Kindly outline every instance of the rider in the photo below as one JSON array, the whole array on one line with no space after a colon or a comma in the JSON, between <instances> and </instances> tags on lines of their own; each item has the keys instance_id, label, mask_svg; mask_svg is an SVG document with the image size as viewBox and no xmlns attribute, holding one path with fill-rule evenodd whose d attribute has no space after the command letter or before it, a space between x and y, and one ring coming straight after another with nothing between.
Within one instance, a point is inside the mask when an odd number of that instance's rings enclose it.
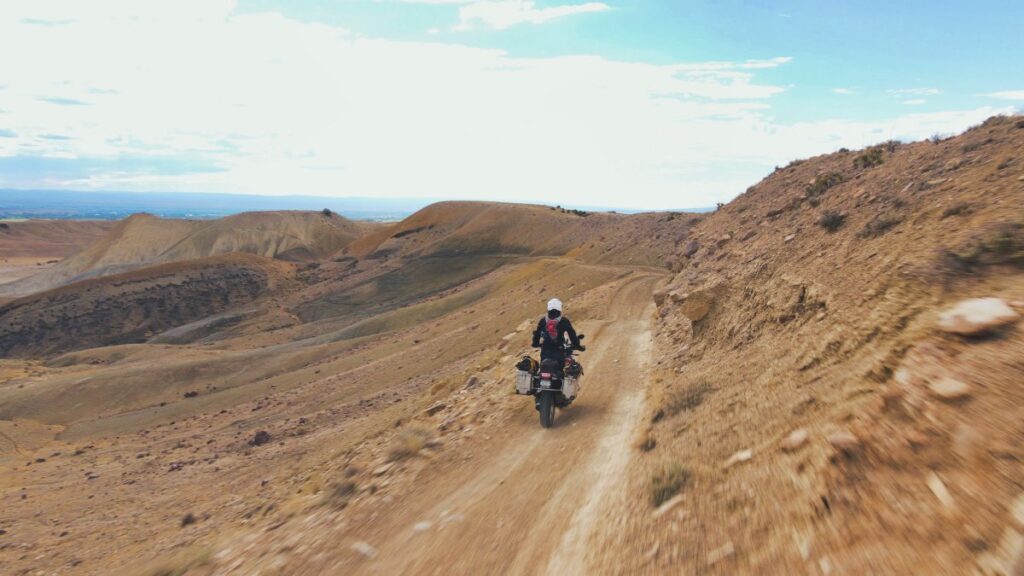
<instances>
[{"instance_id":1,"label":"rider","mask_svg":"<svg viewBox=\"0 0 1024 576\"><path fill-rule=\"evenodd\" d=\"M560 371L565 367L565 336L568 335L570 343L574 349L584 351L585 347L581 345L576 333L569 319L562 315L562 302L556 298L552 298L547 305L548 313L539 320L537 327L533 334L532 347L541 347L541 361L549 358L556 361Z\"/></svg>"}]
</instances>

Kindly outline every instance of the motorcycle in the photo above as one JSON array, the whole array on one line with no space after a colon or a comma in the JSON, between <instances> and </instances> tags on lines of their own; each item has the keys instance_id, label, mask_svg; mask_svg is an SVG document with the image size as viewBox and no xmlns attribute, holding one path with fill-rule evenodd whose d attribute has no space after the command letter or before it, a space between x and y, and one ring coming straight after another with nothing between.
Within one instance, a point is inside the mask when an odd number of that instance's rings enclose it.
<instances>
[{"instance_id":1,"label":"motorcycle","mask_svg":"<svg viewBox=\"0 0 1024 576\"><path fill-rule=\"evenodd\" d=\"M536 407L539 413L540 423L543 428L550 428L554 422L555 408L566 409L580 394L580 379L583 374L583 366L574 358L574 353L583 351L584 347L576 348L570 345L564 345L565 362L563 366L558 366L557 360L547 358L538 363L529 356L525 356L516 366L518 370L515 393L534 396ZM584 340L584 334L578 334L578 340Z\"/></svg>"}]
</instances>

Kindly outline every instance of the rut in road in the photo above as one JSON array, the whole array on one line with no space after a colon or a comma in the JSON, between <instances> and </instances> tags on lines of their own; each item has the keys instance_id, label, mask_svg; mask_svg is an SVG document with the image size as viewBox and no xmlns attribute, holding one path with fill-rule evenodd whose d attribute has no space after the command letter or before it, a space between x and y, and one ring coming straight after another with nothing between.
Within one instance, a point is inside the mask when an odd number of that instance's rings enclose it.
<instances>
[{"instance_id":1,"label":"rut in road","mask_svg":"<svg viewBox=\"0 0 1024 576\"><path fill-rule=\"evenodd\" d=\"M471 480L441 477L433 479L429 488L402 507L410 514L387 523L393 531L384 539L376 558L356 570L377 573L428 574L474 574L498 572L508 574L584 574L600 568L587 566L589 544L614 494L622 487L632 452L629 444L643 408L644 375L650 352L651 295L658 276L642 276L625 282L613 299L608 318L578 321L581 331L588 333L588 352L582 357L586 370L583 393L575 405L557 415L553 429L541 430L533 413L530 419L514 420L504 432L508 442L474 473ZM441 529L419 534L409 528L424 520L439 523Z\"/></svg>"}]
</instances>

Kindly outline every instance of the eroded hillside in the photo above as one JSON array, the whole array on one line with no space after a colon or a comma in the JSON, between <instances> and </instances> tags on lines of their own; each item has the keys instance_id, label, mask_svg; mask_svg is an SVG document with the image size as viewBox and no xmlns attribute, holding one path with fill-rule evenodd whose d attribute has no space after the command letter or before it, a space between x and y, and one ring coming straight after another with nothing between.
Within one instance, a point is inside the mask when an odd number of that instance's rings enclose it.
<instances>
[{"instance_id":1,"label":"eroded hillside","mask_svg":"<svg viewBox=\"0 0 1024 576\"><path fill-rule=\"evenodd\" d=\"M1014 515L1021 505L1024 452L1024 327L1012 321L968 337L942 329L941 314L968 298L997 298L1019 314L1024 308L1024 120L999 117L958 137L937 142L895 143L796 162L776 172L703 222L682 250L682 269L658 295L660 360L652 394L651 430L644 437L648 477L686 476L680 504L654 521L632 520L632 536L655 554L632 565L699 571L862 573L1000 573L1022 554Z\"/></svg>"}]
</instances>

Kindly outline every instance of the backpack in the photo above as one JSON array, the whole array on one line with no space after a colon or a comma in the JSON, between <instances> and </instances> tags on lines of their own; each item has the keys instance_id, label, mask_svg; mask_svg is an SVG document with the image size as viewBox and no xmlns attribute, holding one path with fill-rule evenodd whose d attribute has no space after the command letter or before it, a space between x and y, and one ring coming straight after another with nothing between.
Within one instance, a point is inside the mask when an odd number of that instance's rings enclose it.
<instances>
[{"instance_id":1,"label":"backpack","mask_svg":"<svg viewBox=\"0 0 1024 576\"><path fill-rule=\"evenodd\" d=\"M545 326L541 335L545 342L550 344L559 345L558 330L559 324L562 318L562 315L557 318L553 319L545 317Z\"/></svg>"}]
</instances>

